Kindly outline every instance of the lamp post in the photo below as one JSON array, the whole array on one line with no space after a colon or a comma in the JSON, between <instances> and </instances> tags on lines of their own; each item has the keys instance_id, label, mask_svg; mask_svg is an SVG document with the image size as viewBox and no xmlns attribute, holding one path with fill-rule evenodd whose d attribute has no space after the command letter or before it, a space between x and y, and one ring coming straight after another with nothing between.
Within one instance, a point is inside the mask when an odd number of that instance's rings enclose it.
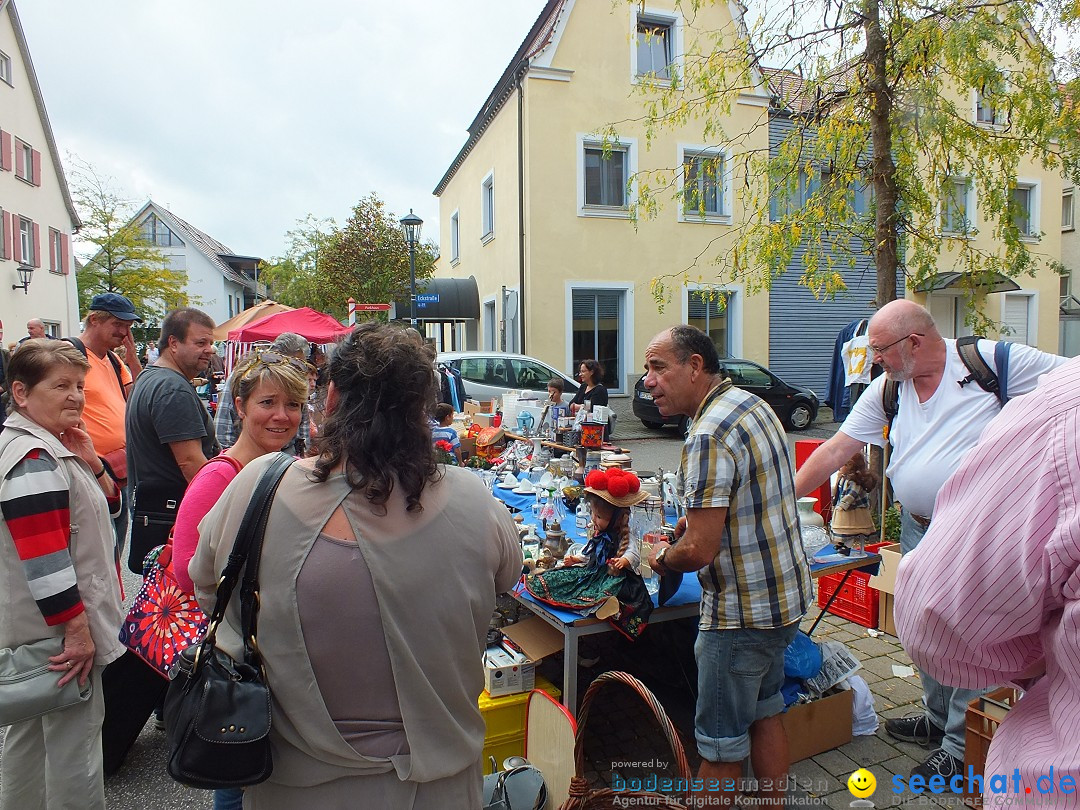
<instances>
[{"instance_id":1,"label":"lamp post","mask_svg":"<svg viewBox=\"0 0 1080 810\"><path fill-rule=\"evenodd\" d=\"M410 210L409 214L401 219L400 223L404 237L409 247L410 277L410 325L413 329L417 329L416 306L415 251L420 235L423 221Z\"/></svg>"},{"instance_id":2,"label":"lamp post","mask_svg":"<svg viewBox=\"0 0 1080 810\"><path fill-rule=\"evenodd\" d=\"M22 289L24 294L28 294L28 287L30 283L34 268L29 266L18 266L17 271L20 280L20 284L12 284L12 290Z\"/></svg>"}]
</instances>

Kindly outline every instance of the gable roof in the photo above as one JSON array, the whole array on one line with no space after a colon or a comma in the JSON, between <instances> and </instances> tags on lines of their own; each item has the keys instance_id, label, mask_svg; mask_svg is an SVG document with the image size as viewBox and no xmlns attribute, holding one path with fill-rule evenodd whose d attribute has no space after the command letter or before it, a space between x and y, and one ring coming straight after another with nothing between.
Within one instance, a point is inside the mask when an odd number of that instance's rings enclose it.
<instances>
[{"instance_id":1,"label":"gable roof","mask_svg":"<svg viewBox=\"0 0 1080 810\"><path fill-rule=\"evenodd\" d=\"M491 122L507 101L528 67L530 59L539 53L551 43L560 15L568 0L548 0L543 9L468 128L469 136L465 144L457 155L433 192L436 197L441 194Z\"/></svg>"},{"instance_id":2,"label":"gable roof","mask_svg":"<svg viewBox=\"0 0 1080 810\"><path fill-rule=\"evenodd\" d=\"M61 161L53 132L45 106L41 89L32 61L24 32L13 0L0 0L0 13L7 12L11 20L15 36L26 71L26 76L36 105L48 148L65 205L70 216L73 231L77 231L83 225L74 205Z\"/></svg>"},{"instance_id":3,"label":"gable roof","mask_svg":"<svg viewBox=\"0 0 1080 810\"><path fill-rule=\"evenodd\" d=\"M153 201L149 200L130 221L140 223L152 212L163 222L187 245L195 247L202 254L227 278L249 289L255 290L256 282L229 262L233 260L259 263L260 259L256 257L239 256L225 245ZM265 289L260 283L260 293Z\"/></svg>"}]
</instances>

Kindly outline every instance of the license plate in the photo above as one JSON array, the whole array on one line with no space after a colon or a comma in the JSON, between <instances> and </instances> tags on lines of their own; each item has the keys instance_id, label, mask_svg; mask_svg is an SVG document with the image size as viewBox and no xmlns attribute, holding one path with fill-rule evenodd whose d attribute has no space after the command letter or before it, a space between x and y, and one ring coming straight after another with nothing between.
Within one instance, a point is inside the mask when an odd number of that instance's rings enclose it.
<instances>
[{"instance_id":1,"label":"license plate","mask_svg":"<svg viewBox=\"0 0 1080 810\"><path fill-rule=\"evenodd\" d=\"M637 391L637 397L642 400L647 401L653 401L653 398L652 394L646 391Z\"/></svg>"}]
</instances>

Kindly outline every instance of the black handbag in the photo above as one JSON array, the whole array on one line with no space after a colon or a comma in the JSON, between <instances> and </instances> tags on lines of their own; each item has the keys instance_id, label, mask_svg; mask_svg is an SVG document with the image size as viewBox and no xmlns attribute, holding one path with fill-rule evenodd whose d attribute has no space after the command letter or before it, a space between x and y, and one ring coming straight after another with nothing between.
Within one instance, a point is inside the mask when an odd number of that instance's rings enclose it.
<instances>
[{"instance_id":1,"label":"black handbag","mask_svg":"<svg viewBox=\"0 0 1080 810\"><path fill-rule=\"evenodd\" d=\"M132 511L130 544L128 554L128 568L132 573L143 574L143 562L147 554L153 549L166 543L177 518L178 508L184 490L177 492L168 487L164 488L140 484L135 487L132 500Z\"/></svg>"},{"instance_id":2,"label":"black handbag","mask_svg":"<svg viewBox=\"0 0 1080 810\"><path fill-rule=\"evenodd\" d=\"M271 699L256 641L258 602L258 570L267 518L274 494L293 458L280 452L262 475L249 502L235 542L219 582L215 604L204 640L183 650L172 668L164 706L164 717L169 747L167 771L174 780L191 787L209 789L245 787L263 782L271 775L273 766L269 734L271 723ZM244 645L242 660L237 661L216 646L216 632L241 574L241 633Z\"/></svg>"}]
</instances>

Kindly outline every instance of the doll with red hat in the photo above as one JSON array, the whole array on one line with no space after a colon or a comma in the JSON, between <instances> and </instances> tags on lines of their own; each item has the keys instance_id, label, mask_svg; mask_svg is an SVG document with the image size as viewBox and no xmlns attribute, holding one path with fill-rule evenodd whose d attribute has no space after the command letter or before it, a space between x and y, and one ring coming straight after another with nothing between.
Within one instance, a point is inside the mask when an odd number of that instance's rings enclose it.
<instances>
[{"instance_id":1,"label":"doll with red hat","mask_svg":"<svg viewBox=\"0 0 1080 810\"><path fill-rule=\"evenodd\" d=\"M619 601L620 609L617 615L609 619L616 628L632 639L637 637L647 624L653 605L637 569L640 559L640 543L629 530L631 508L648 498L635 474L615 468L605 471L595 470L586 477L584 491L593 516L592 534L580 556L566 556L562 567L541 572L526 579L526 589L538 600L556 606L590 613L613 596Z\"/></svg>"}]
</instances>

